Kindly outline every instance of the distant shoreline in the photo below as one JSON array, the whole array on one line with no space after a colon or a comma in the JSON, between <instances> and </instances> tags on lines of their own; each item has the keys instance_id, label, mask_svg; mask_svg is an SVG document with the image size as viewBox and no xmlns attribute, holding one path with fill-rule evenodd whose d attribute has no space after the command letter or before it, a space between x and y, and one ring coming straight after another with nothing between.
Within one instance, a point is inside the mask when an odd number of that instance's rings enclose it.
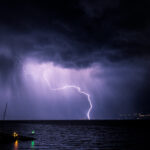
<instances>
[{"instance_id":1,"label":"distant shoreline","mask_svg":"<svg viewBox=\"0 0 150 150\"><path fill-rule=\"evenodd\" d=\"M113 126L132 126L136 127L140 126L138 127L145 126L150 126L150 120L4 120L6 121L0 120L0 125L3 124L20 123L28 123L35 124L33 123L38 124L50 124L54 125L52 124L61 125L105 125L110 126L108 125Z\"/></svg>"}]
</instances>

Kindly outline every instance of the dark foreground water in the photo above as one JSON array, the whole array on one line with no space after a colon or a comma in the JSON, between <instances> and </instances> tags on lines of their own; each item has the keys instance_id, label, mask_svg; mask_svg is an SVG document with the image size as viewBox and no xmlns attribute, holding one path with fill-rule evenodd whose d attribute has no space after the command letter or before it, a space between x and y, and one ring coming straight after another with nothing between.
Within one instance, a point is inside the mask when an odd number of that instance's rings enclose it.
<instances>
[{"instance_id":1,"label":"dark foreground water","mask_svg":"<svg viewBox=\"0 0 150 150\"><path fill-rule=\"evenodd\" d=\"M139 149L144 150L149 150L148 146L150 145L150 121L146 121L141 121L14 121L0 122L0 132L12 133L15 131L21 135L34 137L37 139L33 141L21 142L20 141L8 144L0 143L0 150L135 150ZM35 131L35 134L32 134L32 131Z\"/></svg>"}]
</instances>

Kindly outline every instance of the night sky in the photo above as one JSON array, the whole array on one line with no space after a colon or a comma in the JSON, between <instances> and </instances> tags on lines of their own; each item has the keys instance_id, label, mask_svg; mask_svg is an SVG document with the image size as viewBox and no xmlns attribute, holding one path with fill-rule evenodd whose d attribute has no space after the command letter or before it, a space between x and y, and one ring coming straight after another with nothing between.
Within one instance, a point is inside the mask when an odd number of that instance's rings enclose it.
<instances>
[{"instance_id":1,"label":"night sky","mask_svg":"<svg viewBox=\"0 0 150 150\"><path fill-rule=\"evenodd\" d=\"M37 1L6 1L0 3L0 116L2 116L6 103L8 103L7 115L6 119L87 119L87 113L90 107L87 97L83 92L89 94L93 106L90 112L90 119L115 119L118 114L127 113L150 113L150 17L150 4L149 0L138 0L134 1L128 0L69 0ZM80 87L81 91L75 88L68 88L60 90L55 90L65 86L75 86Z\"/></svg>"}]
</instances>

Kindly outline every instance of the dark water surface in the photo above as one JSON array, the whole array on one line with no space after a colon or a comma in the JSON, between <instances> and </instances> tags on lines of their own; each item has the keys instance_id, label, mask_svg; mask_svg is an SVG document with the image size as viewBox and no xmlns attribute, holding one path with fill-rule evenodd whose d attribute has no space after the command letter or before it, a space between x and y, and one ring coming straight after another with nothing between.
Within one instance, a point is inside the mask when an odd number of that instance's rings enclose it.
<instances>
[{"instance_id":1,"label":"dark water surface","mask_svg":"<svg viewBox=\"0 0 150 150\"><path fill-rule=\"evenodd\" d=\"M0 150L121 150L135 150L139 149L143 150L150 149L145 147L150 145L150 121L142 120L144 121L10 121L0 122L0 132L12 133L15 131L21 135L34 137L37 139L33 141L22 142L20 141L8 144L0 143ZM32 134L33 129L35 132L35 134Z\"/></svg>"}]
</instances>

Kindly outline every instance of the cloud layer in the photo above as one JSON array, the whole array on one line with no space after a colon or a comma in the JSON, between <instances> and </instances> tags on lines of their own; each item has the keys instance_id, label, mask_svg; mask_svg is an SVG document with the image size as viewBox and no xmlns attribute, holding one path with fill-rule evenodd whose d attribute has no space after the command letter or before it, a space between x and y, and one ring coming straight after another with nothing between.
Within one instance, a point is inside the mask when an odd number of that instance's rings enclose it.
<instances>
[{"instance_id":1,"label":"cloud layer","mask_svg":"<svg viewBox=\"0 0 150 150\"><path fill-rule=\"evenodd\" d=\"M124 111L141 111L150 112L148 106L150 105L149 98L150 84L148 80L150 73L149 69L150 65L150 43L150 20L149 16L150 12L150 3L146 0L141 1L117 0L107 0L103 1L95 0L57 0L48 2L26 1L0 2L0 79L1 98L8 97L5 99L17 99L18 90L24 91L24 83L21 75L22 73L22 69L28 59L36 60L39 64L52 62L57 67L64 69L84 70L90 68L94 68L94 72L90 72L90 78L86 80L85 86L88 86L87 90L93 95L95 106L97 106L95 115L97 118L101 118L101 112L108 113ZM29 101L34 97L26 94L23 99ZM77 72L73 75L80 79L76 82L81 82L82 80ZM96 82L92 83L91 79ZM61 78L59 74L57 78ZM101 92L97 91L98 88Z\"/></svg>"}]
</instances>

